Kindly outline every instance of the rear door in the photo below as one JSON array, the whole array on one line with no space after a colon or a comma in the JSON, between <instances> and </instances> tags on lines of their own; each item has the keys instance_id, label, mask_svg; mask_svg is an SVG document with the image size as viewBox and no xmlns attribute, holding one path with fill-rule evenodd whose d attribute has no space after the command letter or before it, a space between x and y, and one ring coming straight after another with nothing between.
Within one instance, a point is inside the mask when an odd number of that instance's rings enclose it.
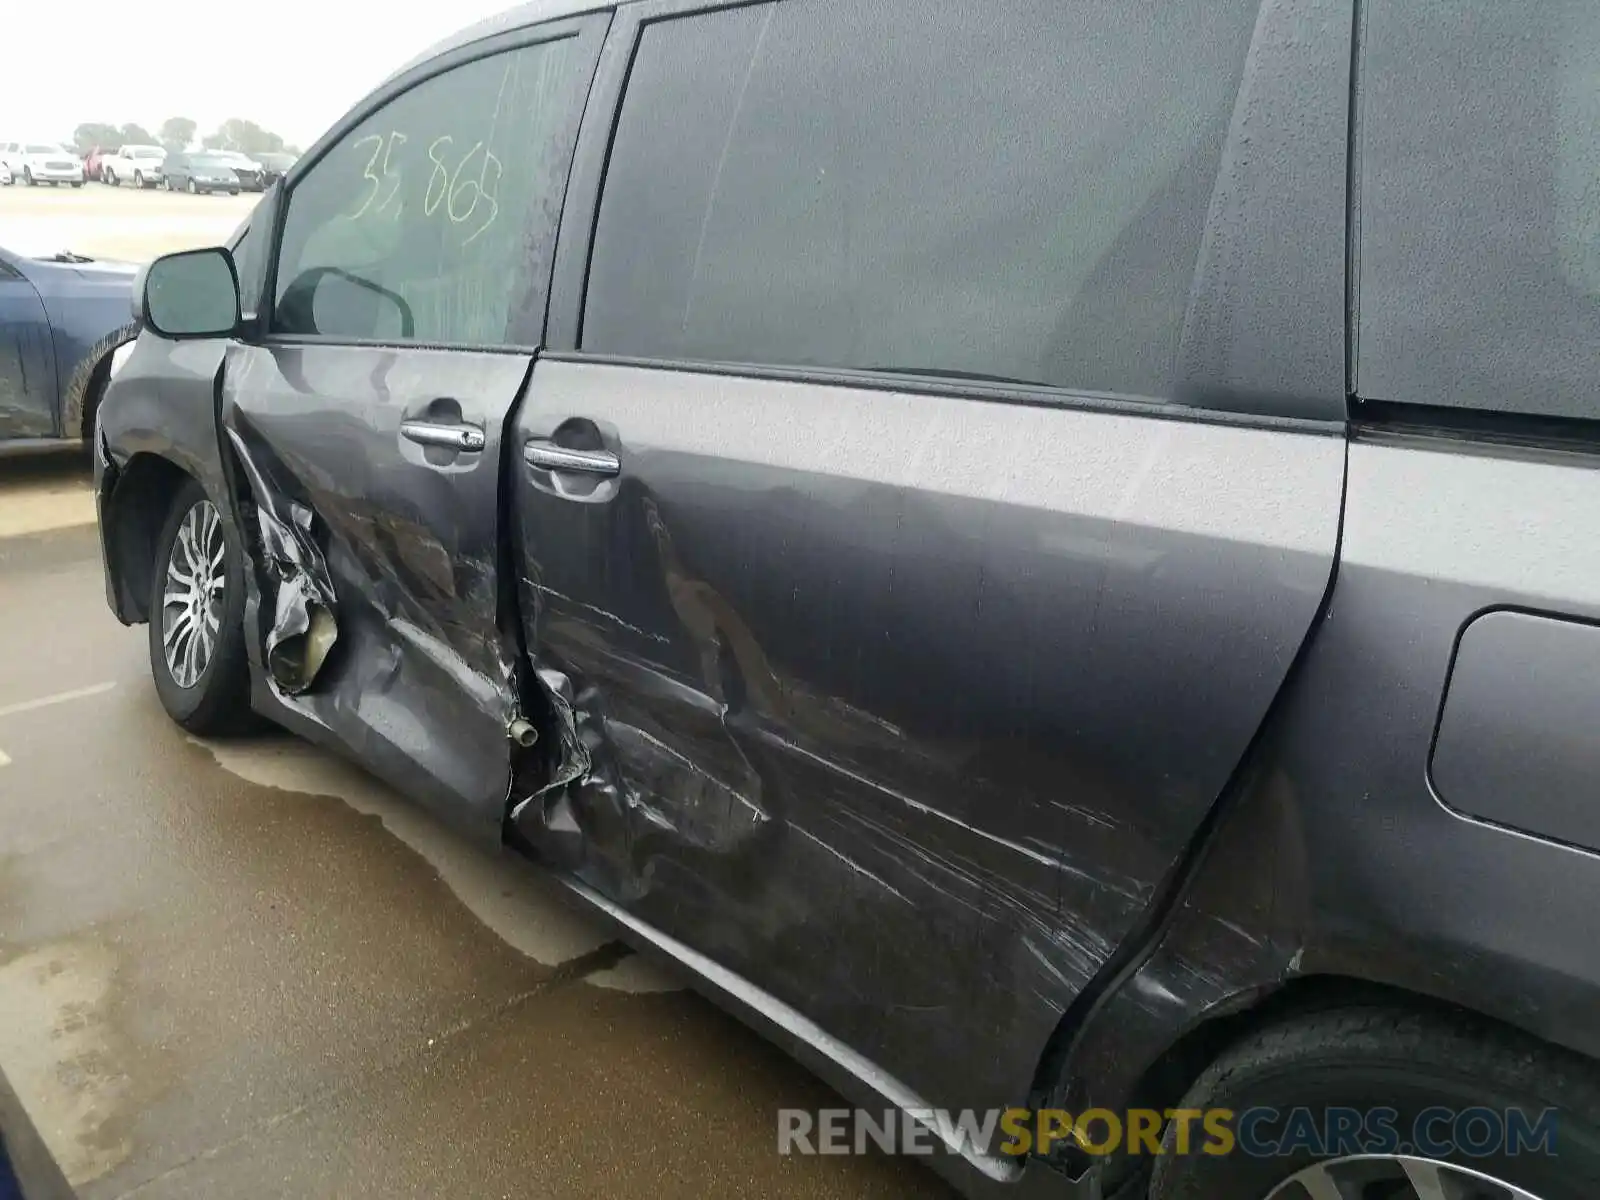
<instances>
[{"instance_id":1,"label":"rear door","mask_svg":"<svg viewBox=\"0 0 1600 1200\"><path fill-rule=\"evenodd\" d=\"M499 502L502 429L524 386L543 327L551 252L577 125L606 20L597 17L553 23L481 41L402 76L330 139L287 187L266 290L272 301L259 342L232 346L224 364L222 427L235 457L256 567L246 622L261 685L285 722L340 745L395 784L498 836L509 785L508 730L517 716L513 653L502 634Z\"/></svg>"},{"instance_id":2,"label":"rear door","mask_svg":"<svg viewBox=\"0 0 1600 1200\"><path fill-rule=\"evenodd\" d=\"M558 261L558 287L587 278L580 329L556 326L515 425L524 618L545 682L569 719L563 787L521 797L518 828L642 920L716 960L931 1104L989 1106L1019 1102L1059 1016L1129 934L1234 772L1312 623L1332 571L1343 471L1343 188L1349 13L1332 4L1181 0L1129 14L1121 3L785 0L707 12L661 3L618 16L629 67L615 124L585 139L564 228L595 231L585 262ZM599 193L591 222L578 179Z\"/></svg>"},{"instance_id":3,"label":"rear door","mask_svg":"<svg viewBox=\"0 0 1600 1200\"><path fill-rule=\"evenodd\" d=\"M34 286L17 266L0 253L0 440L52 436L56 431L56 380L51 329L46 311Z\"/></svg>"}]
</instances>

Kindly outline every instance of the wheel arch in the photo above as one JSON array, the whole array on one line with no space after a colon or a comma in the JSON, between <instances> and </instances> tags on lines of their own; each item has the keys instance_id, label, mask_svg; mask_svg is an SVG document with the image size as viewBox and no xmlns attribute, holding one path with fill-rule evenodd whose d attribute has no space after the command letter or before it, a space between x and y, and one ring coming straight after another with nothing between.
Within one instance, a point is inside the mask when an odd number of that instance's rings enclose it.
<instances>
[{"instance_id":1,"label":"wheel arch","mask_svg":"<svg viewBox=\"0 0 1600 1200\"><path fill-rule=\"evenodd\" d=\"M1328 974L1308 974L1291 978L1275 988L1242 992L1215 1007L1179 1033L1114 1096L1075 1088L1050 1100L1074 1111L1095 1107L1125 1113L1130 1110L1151 1110L1163 1114L1177 1107L1193 1086L1214 1063L1261 1033L1282 1024L1318 1013L1357 1009L1384 1009L1400 1014L1435 1018L1442 1024L1468 1022L1567 1054L1573 1052L1517 1024L1470 1006L1406 988L1351 976ZM1099 1159L1068 1146L1058 1164L1072 1177L1079 1178L1099 1166L1102 1195L1118 1198L1143 1196L1152 1160L1121 1150Z\"/></svg>"},{"instance_id":2,"label":"wheel arch","mask_svg":"<svg viewBox=\"0 0 1600 1200\"><path fill-rule=\"evenodd\" d=\"M114 352L137 336L139 329L138 322L129 322L105 334L82 355L63 389L60 431L62 437L80 436L87 443L92 440L96 410L109 382L111 359Z\"/></svg>"},{"instance_id":3,"label":"wheel arch","mask_svg":"<svg viewBox=\"0 0 1600 1200\"><path fill-rule=\"evenodd\" d=\"M127 624L148 622L157 540L177 492L196 477L169 458L153 452L134 453L116 472L114 483L101 501L101 527L107 571L117 615Z\"/></svg>"}]
</instances>

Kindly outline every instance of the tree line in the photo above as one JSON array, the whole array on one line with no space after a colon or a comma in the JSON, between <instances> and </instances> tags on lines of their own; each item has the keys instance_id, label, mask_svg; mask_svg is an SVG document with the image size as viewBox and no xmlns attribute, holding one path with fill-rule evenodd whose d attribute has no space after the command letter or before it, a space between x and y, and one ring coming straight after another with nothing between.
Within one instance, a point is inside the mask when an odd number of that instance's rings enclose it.
<instances>
[{"instance_id":1,"label":"tree line","mask_svg":"<svg viewBox=\"0 0 1600 1200\"><path fill-rule=\"evenodd\" d=\"M198 126L194 120L184 117L172 117L163 122L157 135L137 123L115 124L85 121L74 130L73 143L80 154L85 154L97 146L104 149L130 144L160 145L170 152L183 151L195 142ZM281 152L299 154L298 148L287 144L281 136L245 119L229 118L213 132L198 139L203 148L241 151L247 154Z\"/></svg>"}]
</instances>

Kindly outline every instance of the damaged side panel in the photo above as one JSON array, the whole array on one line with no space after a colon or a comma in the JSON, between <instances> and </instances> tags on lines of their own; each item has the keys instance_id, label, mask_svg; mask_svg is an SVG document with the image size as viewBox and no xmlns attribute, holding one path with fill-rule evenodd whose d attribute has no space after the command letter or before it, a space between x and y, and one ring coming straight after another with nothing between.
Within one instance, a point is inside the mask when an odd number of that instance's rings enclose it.
<instances>
[{"instance_id":1,"label":"damaged side panel","mask_svg":"<svg viewBox=\"0 0 1600 1200\"><path fill-rule=\"evenodd\" d=\"M543 358L514 427L536 452L513 469L521 613L542 691L553 702L544 773L517 776L514 824L542 858L806 1017L932 1106L999 1108L1024 1100L1041 1050L1066 1008L1111 958L1187 845L1258 727L1312 621L1331 573L1343 474L1343 440L1323 432L1267 431ZM562 470L541 442L578 455L616 455L614 476ZM996 472L1002 446L1036 448L1025 473Z\"/></svg>"},{"instance_id":2,"label":"damaged side panel","mask_svg":"<svg viewBox=\"0 0 1600 1200\"><path fill-rule=\"evenodd\" d=\"M381 775L454 817L463 817L485 837L498 837L504 817L515 733L524 726L516 689L517 634L504 631L499 537L501 432L529 371L531 355L320 345L233 346L225 364L221 419L236 466L236 494L250 562L245 620L261 700L290 726L341 746ZM401 424L416 421L481 430L482 450L445 449L408 440Z\"/></svg>"}]
</instances>

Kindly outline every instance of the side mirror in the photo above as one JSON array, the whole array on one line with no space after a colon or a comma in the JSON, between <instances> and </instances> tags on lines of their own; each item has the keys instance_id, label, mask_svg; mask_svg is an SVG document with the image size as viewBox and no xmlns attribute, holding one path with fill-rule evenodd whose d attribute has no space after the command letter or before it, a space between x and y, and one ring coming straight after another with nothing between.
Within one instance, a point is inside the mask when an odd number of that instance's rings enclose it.
<instances>
[{"instance_id":1,"label":"side mirror","mask_svg":"<svg viewBox=\"0 0 1600 1200\"><path fill-rule=\"evenodd\" d=\"M173 340L230 336L238 330L241 320L240 289L232 253L223 247L173 253L156 259L145 268L136 293L144 326L159 335Z\"/></svg>"}]
</instances>

